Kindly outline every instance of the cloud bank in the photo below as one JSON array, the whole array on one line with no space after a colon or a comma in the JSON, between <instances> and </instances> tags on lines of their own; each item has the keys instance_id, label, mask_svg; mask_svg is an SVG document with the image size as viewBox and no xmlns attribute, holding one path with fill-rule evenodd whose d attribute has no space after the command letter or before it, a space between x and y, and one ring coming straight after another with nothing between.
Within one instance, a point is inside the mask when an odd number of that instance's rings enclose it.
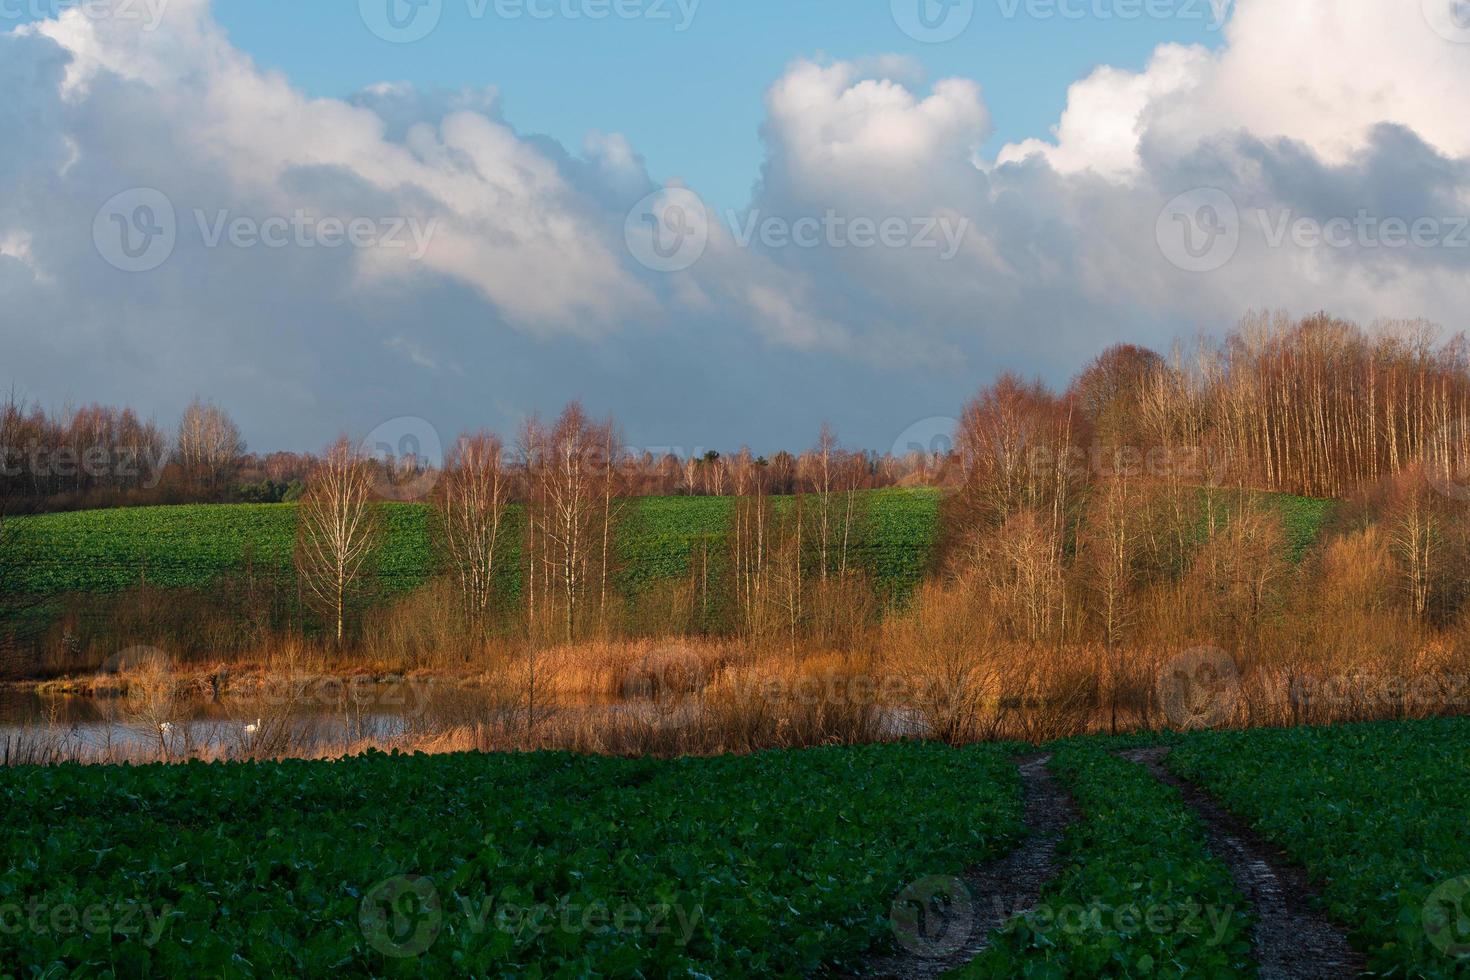
<instances>
[{"instance_id":1,"label":"cloud bank","mask_svg":"<svg viewBox=\"0 0 1470 980\"><path fill-rule=\"evenodd\" d=\"M694 188L664 187L623 135L594 132L575 150L515 128L492 91L428 92L388 82L341 99L309 97L232 46L203 0L173 0L156 25L77 10L0 36L0 181L0 380L50 405L96 399L133 404L167 422L198 392L229 406L257 447L314 448L342 430L360 434L397 415L424 416L447 434L476 423L503 427L580 395L594 412L616 412L635 446L684 449L799 446L828 418L854 443L885 450L914 421L955 411L967 395L1004 367L1061 379L1111 342L1155 343L1227 325L1250 308L1327 309L1352 318L1426 317L1458 331L1470 294L1470 134L1459 102L1470 86L1470 46L1433 29L1418 3L1375 0L1239 0L1219 51L1164 44L1138 73L1105 66L1075 83L1053 133L980 156L991 125L985 94L972 79L923 80L923 66L885 56L852 63L797 59L765 92L764 163L748 206L728 215L703 207Z\"/></svg>"}]
</instances>

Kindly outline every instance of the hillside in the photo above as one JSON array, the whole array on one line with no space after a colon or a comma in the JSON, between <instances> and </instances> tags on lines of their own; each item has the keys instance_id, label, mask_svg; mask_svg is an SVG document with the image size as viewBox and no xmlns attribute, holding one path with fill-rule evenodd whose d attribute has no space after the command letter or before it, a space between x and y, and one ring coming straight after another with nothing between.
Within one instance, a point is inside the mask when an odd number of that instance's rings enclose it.
<instances>
[{"instance_id":1,"label":"hillside","mask_svg":"<svg viewBox=\"0 0 1470 980\"><path fill-rule=\"evenodd\" d=\"M160 587L204 587L223 575L250 570L262 575L284 575L290 572L296 522L294 504L129 508L43 515L14 520L15 565L4 590L13 594L54 595L69 592L115 592L144 581ZM688 571L691 549L703 538L722 538L733 510L731 497L648 497L625 502L618 541L619 575L625 588L635 591L655 581L680 577ZM890 594L904 594L916 585L928 564L937 525L939 491L924 489L865 491L866 526L854 544L858 560ZM386 537L379 561L380 582L387 591L402 591L421 585L432 572L427 505L387 504ZM518 568L520 508L512 508L507 567ZM505 583L513 595L520 588L517 574Z\"/></svg>"},{"instance_id":2,"label":"hillside","mask_svg":"<svg viewBox=\"0 0 1470 980\"><path fill-rule=\"evenodd\" d=\"M112 593L144 581L159 587L205 587L227 574L251 571L260 576L283 576L290 572L295 529L295 506L239 504L128 508L42 515L13 520L15 559L3 591L42 597L72 592ZM619 577L625 589L635 592L652 583L686 575L692 550L701 539L721 540L733 509L731 497L647 497L626 502L618 541ZM884 592L900 596L912 591L928 567L936 535L940 491L929 489L889 489L862 493L869 520L854 546L859 564L870 571ZM421 585L433 571L426 505L386 504L386 539L379 561L379 582L387 592L405 591ZM1294 561L1304 554L1332 513L1334 502L1269 493L1262 496L1280 509ZM519 508L512 508L508 568L518 568ZM512 570L504 584L511 594L519 592L518 572Z\"/></svg>"}]
</instances>

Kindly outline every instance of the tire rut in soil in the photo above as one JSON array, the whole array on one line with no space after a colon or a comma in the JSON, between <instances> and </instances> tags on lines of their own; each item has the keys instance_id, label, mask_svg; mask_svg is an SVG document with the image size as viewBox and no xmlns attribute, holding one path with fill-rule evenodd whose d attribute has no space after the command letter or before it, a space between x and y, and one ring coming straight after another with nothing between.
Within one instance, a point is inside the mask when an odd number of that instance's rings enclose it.
<instances>
[{"instance_id":1,"label":"tire rut in soil","mask_svg":"<svg viewBox=\"0 0 1470 980\"><path fill-rule=\"evenodd\" d=\"M1017 760L1023 783L1023 813L1029 833L1010 854L974 868L961 877L967 891L974 920L964 935L936 937L933 943L909 941L903 951L871 962L862 976L914 980L927 980L968 963L989 946L991 932L1012 918L1034 909L1045 886L1057 873L1056 849L1064 830L1079 817L1069 794L1046 767L1051 755L1037 755Z\"/></svg>"},{"instance_id":2,"label":"tire rut in soil","mask_svg":"<svg viewBox=\"0 0 1470 980\"><path fill-rule=\"evenodd\" d=\"M1211 850L1227 866L1240 892L1252 904L1257 920L1252 930L1253 951L1263 980L1309 980L1355 977L1364 970L1363 958L1349 945L1345 931L1330 919L1312 902L1320 894L1300 867L1225 810L1205 790L1169 772L1161 762L1170 750L1166 746L1120 752L1119 756L1144 766L1154 777L1178 790L1203 823Z\"/></svg>"}]
</instances>

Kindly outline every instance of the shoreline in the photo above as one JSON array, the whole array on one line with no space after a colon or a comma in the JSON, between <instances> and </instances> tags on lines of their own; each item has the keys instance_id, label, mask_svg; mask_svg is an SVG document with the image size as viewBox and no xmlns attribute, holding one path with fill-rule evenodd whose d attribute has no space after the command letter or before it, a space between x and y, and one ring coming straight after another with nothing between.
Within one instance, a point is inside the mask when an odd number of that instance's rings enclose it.
<instances>
[{"instance_id":1,"label":"shoreline","mask_svg":"<svg viewBox=\"0 0 1470 980\"><path fill-rule=\"evenodd\" d=\"M356 687L387 687L406 684L452 685L464 689L490 687L499 677L489 672L468 673L418 668L410 672L343 668L308 671L296 671L266 668L253 664L240 664L169 673L168 680L177 689L198 689L203 696L249 696L271 686L284 683L338 685L345 689ZM158 683L155 678L123 673L96 673L44 678L16 678L0 680L0 694L29 694L43 697L60 696L104 698L125 697L134 685Z\"/></svg>"}]
</instances>

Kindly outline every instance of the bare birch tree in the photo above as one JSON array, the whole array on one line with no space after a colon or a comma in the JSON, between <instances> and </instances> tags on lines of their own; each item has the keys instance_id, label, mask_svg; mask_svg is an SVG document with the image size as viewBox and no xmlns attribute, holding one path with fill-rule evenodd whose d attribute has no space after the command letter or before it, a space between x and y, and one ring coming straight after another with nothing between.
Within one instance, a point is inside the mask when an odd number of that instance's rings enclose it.
<instances>
[{"instance_id":1,"label":"bare birch tree","mask_svg":"<svg viewBox=\"0 0 1470 980\"><path fill-rule=\"evenodd\" d=\"M590 620L588 603L607 601L607 570L613 558L611 547L617 513L612 503L616 495L613 468L600 464L607 445L616 439L590 420L579 404L571 403L549 430L534 427L523 440L531 449L523 452L529 486L528 554L539 602L558 617L557 632L565 642L572 642Z\"/></svg>"},{"instance_id":2,"label":"bare birch tree","mask_svg":"<svg viewBox=\"0 0 1470 980\"><path fill-rule=\"evenodd\" d=\"M858 491L866 476L867 464L863 454L843 450L834 429L824 422L817 444L798 461L799 473L811 492L802 513L810 525L809 541L817 579L825 585L830 574L844 579L850 570L850 559L860 515Z\"/></svg>"},{"instance_id":3,"label":"bare birch tree","mask_svg":"<svg viewBox=\"0 0 1470 980\"><path fill-rule=\"evenodd\" d=\"M750 449L743 447L732 462L731 473L735 498L730 530L731 562L735 597L743 632L752 638L763 633L766 627L766 606L771 589L771 563L775 538L772 506L769 491L768 465L753 458Z\"/></svg>"},{"instance_id":4,"label":"bare birch tree","mask_svg":"<svg viewBox=\"0 0 1470 980\"><path fill-rule=\"evenodd\" d=\"M527 743L533 744L535 728L536 686L538 671L539 624L540 542L538 531L541 509L541 482L539 478L545 457L545 434L538 418L533 416L524 422L519 439L520 474L526 495L523 551L524 559L525 615L527 650Z\"/></svg>"},{"instance_id":5,"label":"bare birch tree","mask_svg":"<svg viewBox=\"0 0 1470 980\"><path fill-rule=\"evenodd\" d=\"M834 500L841 463L837 435L830 425L823 423L816 447L802 458L802 467L813 491L810 498L815 514L812 543L816 553L817 574L820 581L825 583L832 564L832 546L834 534Z\"/></svg>"},{"instance_id":6,"label":"bare birch tree","mask_svg":"<svg viewBox=\"0 0 1470 980\"><path fill-rule=\"evenodd\" d=\"M511 477L504 465L504 445L494 433L480 432L461 437L446 461L435 499L439 537L446 564L457 582L467 615L478 630L483 630L492 609L506 522L506 508L511 492Z\"/></svg>"},{"instance_id":7,"label":"bare birch tree","mask_svg":"<svg viewBox=\"0 0 1470 980\"><path fill-rule=\"evenodd\" d=\"M1387 519L1392 552L1398 560L1402 578L1402 588L1410 608L1417 617L1424 618L1428 616L1440 565L1443 537L1442 521L1432 504L1427 486L1414 474L1402 481L1388 510Z\"/></svg>"},{"instance_id":8,"label":"bare birch tree","mask_svg":"<svg viewBox=\"0 0 1470 980\"><path fill-rule=\"evenodd\" d=\"M187 479L195 488L213 492L221 490L236 468L239 458L246 450L237 425L221 408L196 398L190 404L181 419L176 441L176 457Z\"/></svg>"},{"instance_id":9,"label":"bare birch tree","mask_svg":"<svg viewBox=\"0 0 1470 980\"><path fill-rule=\"evenodd\" d=\"M603 508L600 523L601 546L598 566L599 576L598 610L600 627L605 634L608 627L607 617L610 600L609 587L613 563L614 529L620 517L622 494L626 490L620 478L623 455L620 432L614 420L610 416L601 426L602 450L598 463L600 471L597 475L601 483Z\"/></svg>"},{"instance_id":10,"label":"bare birch tree","mask_svg":"<svg viewBox=\"0 0 1470 980\"><path fill-rule=\"evenodd\" d=\"M361 587L380 540L380 504L372 497L373 473L371 463L344 437L328 448L311 476L299 507L295 560L303 592L311 605L331 621L338 645L344 641L347 612Z\"/></svg>"},{"instance_id":11,"label":"bare birch tree","mask_svg":"<svg viewBox=\"0 0 1470 980\"><path fill-rule=\"evenodd\" d=\"M1111 654L1122 644L1125 630L1131 618L1130 597L1136 578L1136 496L1127 475L1119 475L1105 482L1097 490L1082 539L1083 570L1085 580L1095 599L1094 611L1107 649Z\"/></svg>"},{"instance_id":12,"label":"bare birch tree","mask_svg":"<svg viewBox=\"0 0 1470 980\"><path fill-rule=\"evenodd\" d=\"M1116 733L1118 725L1118 687L1121 676L1125 631L1132 621L1133 592L1136 581L1136 499L1128 473L1119 473L1098 487L1081 538L1081 570L1085 586L1094 598L1094 612L1103 636L1104 649L1109 662L1111 728Z\"/></svg>"}]
</instances>

